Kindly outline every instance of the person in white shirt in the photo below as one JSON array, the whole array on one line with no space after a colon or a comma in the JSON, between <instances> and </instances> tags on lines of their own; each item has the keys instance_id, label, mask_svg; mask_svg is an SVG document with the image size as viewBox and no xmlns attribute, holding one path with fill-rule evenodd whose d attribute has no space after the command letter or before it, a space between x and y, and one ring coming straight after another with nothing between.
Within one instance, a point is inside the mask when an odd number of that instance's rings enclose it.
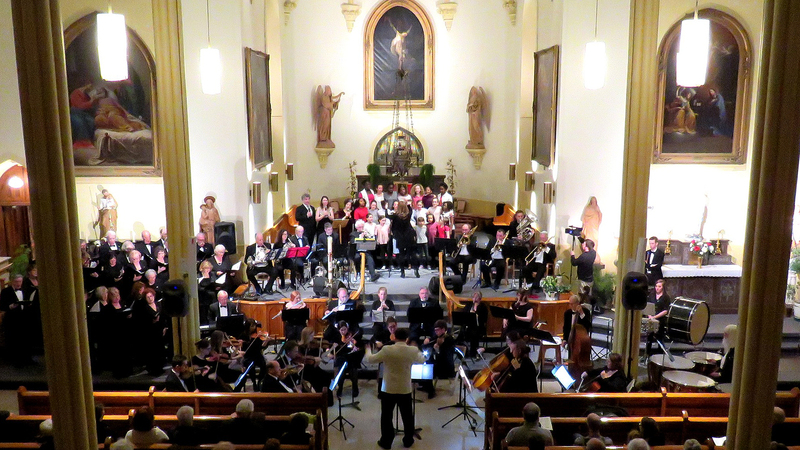
<instances>
[{"instance_id":1,"label":"person in white shirt","mask_svg":"<svg viewBox=\"0 0 800 450\"><path fill-rule=\"evenodd\" d=\"M375 201L377 201L379 206L382 205L383 201L385 200L384 195L384 187L382 184L378 184L374 193L374 197Z\"/></svg>"},{"instance_id":2,"label":"person in white shirt","mask_svg":"<svg viewBox=\"0 0 800 450\"><path fill-rule=\"evenodd\" d=\"M440 193L438 197L439 203L441 205L443 205L445 201L453 202L453 198L452 196L448 191L448 185L445 183L440 183L439 186L439 191Z\"/></svg>"},{"instance_id":3,"label":"person in white shirt","mask_svg":"<svg viewBox=\"0 0 800 450\"><path fill-rule=\"evenodd\" d=\"M381 350L373 354L368 346L365 360L369 363L384 363L384 377L381 390L381 437L377 444L384 449L390 449L395 435L392 416L396 404L399 408L404 428L403 445L409 448L414 442L414 418L412 410L412 394L411 365L424 363L425 357L419 349L407 344L408 334L408 329L398 329L395 333L394 345L384 346L376 342L376 346Z\"/></svg>"},{"instance_id":4,"label":"person in white shirt","mask_svg":"<svg viewBox=\"0 0 800 450\"><path fill-rule=\"evenodd\" d=\"M132 429L127 432L125 439L132 443L135 447L147 447L159 442L167 442L169 438L166 433L158 427L154 425L154 415L152 409L146 405L137 409L132 420Z\"/></svg>"}]
</instances>

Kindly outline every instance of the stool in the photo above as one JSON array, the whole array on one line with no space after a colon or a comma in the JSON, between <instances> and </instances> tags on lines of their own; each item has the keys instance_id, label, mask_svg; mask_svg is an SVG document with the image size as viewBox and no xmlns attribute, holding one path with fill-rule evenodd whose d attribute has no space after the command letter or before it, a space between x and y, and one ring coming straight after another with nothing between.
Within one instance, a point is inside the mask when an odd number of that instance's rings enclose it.
<instances>
[{"instance_id":1,"label":"stool","mask_svg":"<svg viewBox=\"0 0 800 450\"><path fill-rule=\"evenodd\" d=\"M556 365L563 365L561 351L561 346L556 344L551 344L541 343L540 348L538 360L541 368L545 364L546 360L545 355L547 351L551 349L555 351L555 360Z\"/></svg>"}]
</instances>

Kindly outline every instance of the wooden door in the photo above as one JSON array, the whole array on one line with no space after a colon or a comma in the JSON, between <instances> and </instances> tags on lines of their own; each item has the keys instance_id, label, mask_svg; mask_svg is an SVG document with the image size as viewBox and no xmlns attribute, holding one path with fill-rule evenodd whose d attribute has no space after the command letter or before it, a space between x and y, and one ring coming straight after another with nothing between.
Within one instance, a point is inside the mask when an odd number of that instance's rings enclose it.
<instances>
[{"instance_id":1,"label":"wooden door","mask_svg":"<svg viewBox=\"0 0 800 450\"><path fill-rule=\"evenodd\" d=\"M15 257L15 253L19 246L24 244L30 246L31 242L31 238L29 212L29 206L2 206L2 224L0 224L0 255Z\"/></svg>"}]
</instances>

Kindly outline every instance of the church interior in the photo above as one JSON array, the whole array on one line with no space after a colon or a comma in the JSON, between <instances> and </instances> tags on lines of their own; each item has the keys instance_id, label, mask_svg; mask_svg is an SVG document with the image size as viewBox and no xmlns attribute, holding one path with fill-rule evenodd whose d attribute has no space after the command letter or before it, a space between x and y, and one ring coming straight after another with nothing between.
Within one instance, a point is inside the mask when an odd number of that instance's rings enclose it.
<instances>
[{"instance_id":1,"label":"church interior","mask_svg":"<svg viewBox=\"0 0 800 450\"><path fill-rule=\"evenodd\" d=\"M195 356L195 343L213 333L216 320L236 311L259 321L268 365L283 353L292 291L296 290L311 312L307 323L318 339L335 325L326 319L339 286L367 312L349 328L363 328L365 341L375 341L379 329L371 328L382 287L397 306L397 323L407 328L421 288L428 288L451 332L458 337L455 369L416 395L417 448L499 448L527 402L536 401L560 448L572 448L572 432L583 432L587 410L598 403L550 374L560 367L578 366L569 320L578 328L571 298L588 302L588 372L603 369L612 354L620 354L627 387L603 399L626 412L603 420L619 449L644 415L656 418L671 449L690 438L725 449L767 448L777 435L773 407L783 407L785 445L800 445L800 347L798 164L800 160L800 35L800 4L787 0L129 0L0 0L0 286L13 300L0 299L0 412L0 448L50 448L44 444L9 446L13 427L33 429L50 417L55 448L94 448L98 443L95 404L102 397L109 423L127 428L128 410L149 404L161 428L175 427L174 413L184 400L212 428L250 397L267 417L319 411L310 448L378 447L380 368L359 361L361 376L345 382L344 396L321 406L307 400L272 402L264 392L246 376L228 383L245 391L204 407L202 394L157 407L173 355ZM133 347L151 338L139 329L112 329L100 339L90 311L97 288L108 275L125 303L134 281L153 288L130 252L145 256L158 281L161 366L152 369ZM523 341L539 375L527 381L541 394L473 391L474 375L505 352L508 327L500 315L514 306L520 302L535 313ZM466 339L456 311L469 310L475 291L491 311L476 345ZM293 247L312 247L307 257L259 253L261 235L269 248L295 238ZM422 232L406 246L393 222L414 220L422 207ZM105 369L98 369L98 351L123 334L128 343ZM351 237L360 213L373 240L366 252ZM120 33L103 35L103 12L125 17ZM689 58L699 52L701 81L687 81ZM664 371L703 375L700 382L664 379ZM407 208L369 202L408 194ZM129 280L102 252L110 246L113 260L138 272ZM686 22L699 17L709 25L698 35L690 35ZM105 59L126 65L123 75L108 75ZM176 314L166 314L174 296L187 299ZM690 352L707 354L710 369L688 357ZM128 353L137 361L125 371L115 372ZM326 220L343 241L325 240ZM657 278L673 303L662 308ZM127 406L121 399L138 392L146 399ZM322 198L334 207L330 217L320 217ZM321 366L332 377L340 366L332 361ZM204 283L203 260L217 281ZM384 215L393 233L380 240ZM582 386L581 370L570 370L574 383ZM717 378L729 354L727 378ZM20 351L33 358L17 365ZM25 287L15 299L20 273ZM363 409L340 406L359 400ZM111 46L122 35L122 52Z\"/></svg>"}]
</instances>

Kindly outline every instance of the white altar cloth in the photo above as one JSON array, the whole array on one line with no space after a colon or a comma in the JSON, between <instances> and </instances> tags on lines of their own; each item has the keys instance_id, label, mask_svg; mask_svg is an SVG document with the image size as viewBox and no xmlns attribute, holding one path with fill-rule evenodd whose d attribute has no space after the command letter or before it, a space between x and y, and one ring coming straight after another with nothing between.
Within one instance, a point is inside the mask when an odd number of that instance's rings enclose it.
<instances>
[{"instance_id":1,"label":"white altar cloth","mask_svg":"<svg viewBox=\"0 0 800 450\"><path fill-rule=\"evenodd\" d=\"M679 278L702 277L737 278L742 277L742 267L734 264L724 264L722 265L705 265L699 268L695 265L662 265L662 271L664 278Z\"/></svg>"}]
</instances>

